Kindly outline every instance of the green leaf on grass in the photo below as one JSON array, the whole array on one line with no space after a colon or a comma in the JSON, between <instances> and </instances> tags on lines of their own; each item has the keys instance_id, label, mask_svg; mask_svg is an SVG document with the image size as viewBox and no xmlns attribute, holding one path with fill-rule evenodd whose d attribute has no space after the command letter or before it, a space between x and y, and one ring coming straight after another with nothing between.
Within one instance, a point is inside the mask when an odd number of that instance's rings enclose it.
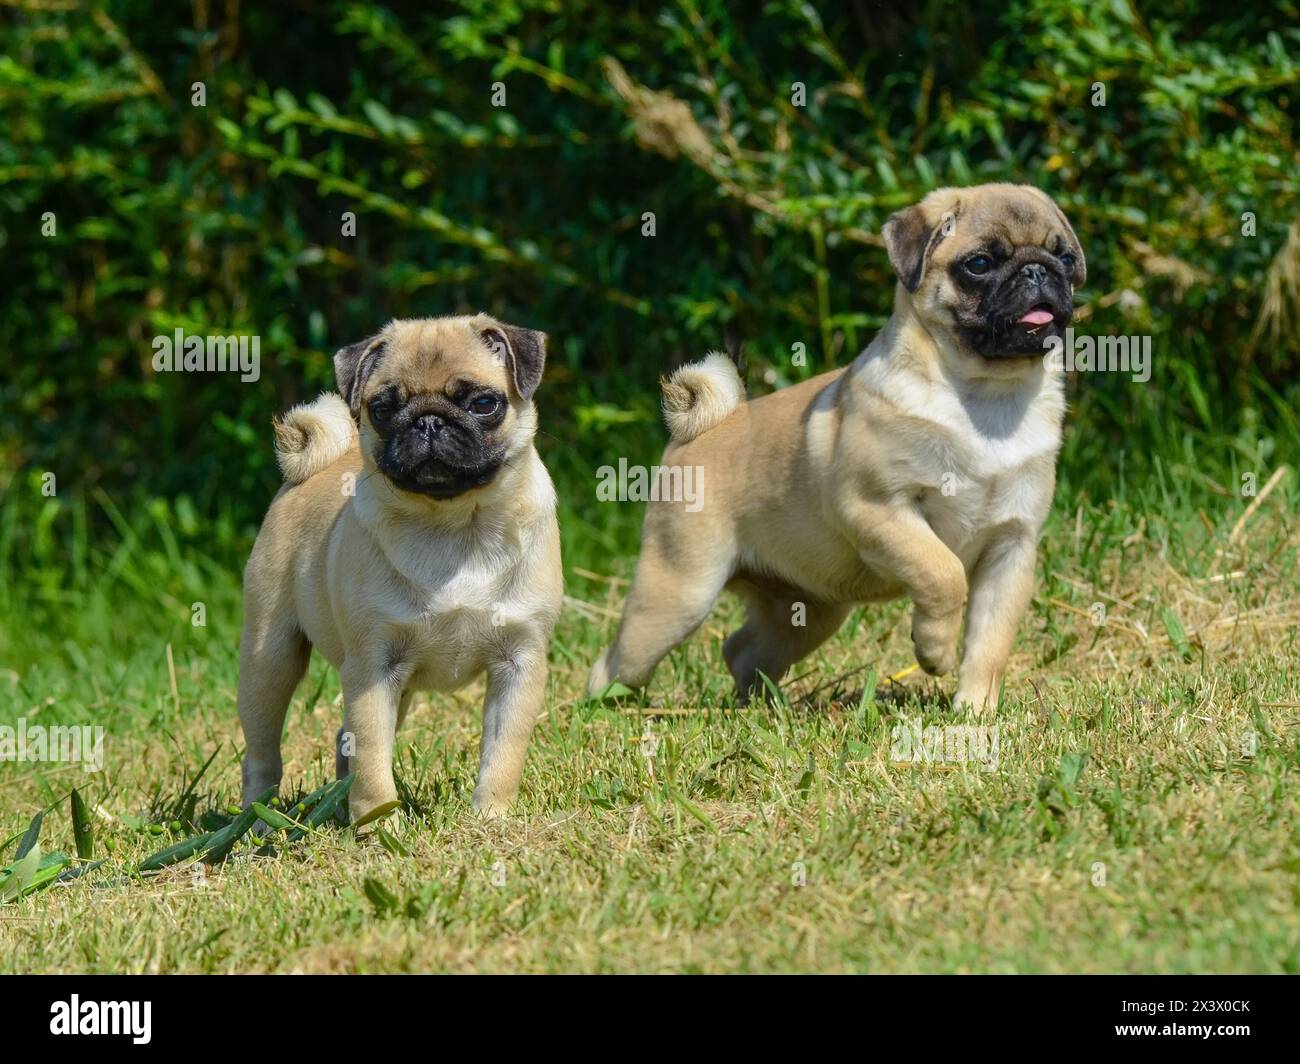
<instances>
[{"instance_id":1,"label":"green leaf on grass","mask_svg":"<svg viewBox=\"0 0 1300 1064\"><path fill-rule=\"evenodd\" d=\"M381 826L376 825L374 831L378 840L387 851L397 857L410 857L410 850L391 834Z\"/></svg>"},{"instance_id":2,"label":"green leaf on grass","mask_svg":"<svg viewBox=\"0 0 1300 1064\"><path fill-rule=\"evenodd\" d=\"M290 830L300 827L300 824L276 810L259 802L253 802L252 808L259 818L270 827L281 830Z\"/></svg>"},{"instance_id":3,"label":"green leaf on grass","mask_svg":"<svg viewBox=\"0 0 1300 1064\"><path fill-rule=\"evenodd\" d=\"M353 773L328 786L320 800L303 819L304 826L296 828L286 836L286 842L296 841L304 836L309 828L318 827L334 814L350 790L355 777Z\"/></svg>"},{"instance_id":4,"label":"green leaf on grass","mask_svg":"<svg viewBox=\"0 0 1300 1064\"><path fill-rule=\"evenodd\" d=\"M1062 786L1072 792L1076 787L1089 755L1085 752L1070 752L1062 755L1059 767L1059 778Z\"/></svg>"},{"instance_id":5,"label":"green leaf on grass","mask_svg":"<svg viewBox=\"0 0 1300 1064\"><path fill-rule=\"evenodd\" d=\"M599 702L628 697L636 695L634 689L618 681L614 681L608 684L593 696L593 700Z\"/></svg>"},{"instance_id":6,"label":"green leaf on grass","mask_svg":"<svg viewBox=\"0 0 1300 1064\"><path fill-rule=\"evenodd\" d=\"M81 864L74 867L70 867L61 872L58 877L58 882L67 882L72 881L95 871L104 865L105 861L102 859L85 864Z\"/></svg>"},{"instance_id":7,"label":"green leaf on grass","mask_svg":"<svg viewBox=\"0 0 1300 1064\"><path fill-rule=\"evenodd\" d=\"M217 832L207 832L169 846L145 859L138 868L142 872L155 871L192 856L212 840Z\"/></svg>"},{"instance_id":8,"label":"green leaf on grass","mask_svg":"<svg viewBox=\"0 0 1300 1064\"><path fill-rule=\"evenodd\" d=\"M33 844L24 857L4 870L5 876L0 881L0 902L7 902L35 892L55 881L70 861L66 854L56 851L43 855L39 845Z\"/></svg>"},{"instance_id":9,"label":"green leaf on grass","mask_svg":"<svg viewBox=\"0 0 1300 1064\"><path fill-rule=\"evenodd\" d=\"M71 859L65 854L59 851L53 851L43 855L38 865L37 871L32 881L23 888L22 892L24 896L35 892L56 881L62 872L70 863Z\"/></svg>"},{"instance_id":10,"label":"green leaf on grass","mask_svg":"<svg viewBox=\"0 0 1300 1064\"><path fill-rule=\"evenodd\" d=\"M0 902L6 902L18 898L25 886L34 878L40 862L40 845L32 845L26 852L23 857L17 860L3 871L5 878L0 879Z\"/></svg>"},{"instance_id":11,"label":"green leaf on grass","mask_svg":"<svg viewBox=\"0 0 1300 1064\"><path fill-rule=\"evenodd\" d=\"M16 861L22 861L36 845L39 839L44 813L43 809L34 816L22 838L15 855Z\"/></svg>"},{"instance_id":12,"label":"green leaf on grass","mask_svg":"<svg viewBox=\"0 0 1300 1064\"><path fill-rule=\"evenodd\" d=\"M806 761L805 770L801 776L796 788L801 797L806 798L808 794L815 777L815 760L812 753L810 752Z\"/></svg>"},{"instance_id":13,"label":"green leaf on grass","mask_svg":"<svg viewBox=\"0 0 1300 1064\"><path fill-rule=\"evenodd\" d=\"M399 906L399 899L383 884L378 880L368 876L363 882L363 891L374 907L377 915L383 916L394 912Z\"/></svg>"},{"instance_id":14,"label":"green leaf on grass","mask_svg":"<svg viewBox=\"0 0 1300 1064\"><path fill-rule=\"evenodd\" d=\"M674 789L671 793L675 802L693 818L702 824L712 832L718 835L719 831L717 826L704 810L688 799L678 791Z\"/></svg>"},{"instance_id":15,"label":"green leaf on grass","mask_svg":"<svg viewBox=\"0 0 1300 1064\"><path fill-rule=\"evenodd\" d=\"M209 848L203 853L203 861L210 864L223 860L239 840L250 831L259 817L253 806L268 801L276 792L277 788L272 787L262 794L257 800L244 810L226 827L214 833L211 838Z\"/></svg>"},{"instance_id":16,"label":"green leaf on grass","mask_svg":"<svg viewBox=\"0 0 1300 1064\"><path fill-rule=\"evenodd\" d=\"M70 807L76 853L80 860L89 860L93 855L94 843L90 813L78 790L73 788L70 798Z\"/></svg>"},{"instance_id":17,"label":"green leaf on grass","mask_svg":"<svg viewBox=\"0 0 1300 1064\"><path fill-rule=\"evenodd\" d=\"M1161 616L1166 630L1175 649L1184 660L1192 660L1192 650L1184 626L1176 614L1168 606L1161 610Z\"/></svg>"}]
</instances>

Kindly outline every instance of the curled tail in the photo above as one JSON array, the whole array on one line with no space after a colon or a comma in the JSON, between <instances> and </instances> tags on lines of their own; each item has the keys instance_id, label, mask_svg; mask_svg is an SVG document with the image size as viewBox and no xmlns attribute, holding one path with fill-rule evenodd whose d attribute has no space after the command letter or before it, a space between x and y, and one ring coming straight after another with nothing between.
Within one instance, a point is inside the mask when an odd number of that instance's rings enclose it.
<instances>
[{"instance_id":1,"label":"curled tail","mask_svg":"<svg viewBox=\"0 0 1300 1064\"><path fill-rule=\"evenodd\" d=\"M673 443L686 443L714 427L745 401L745 386L734 363L727 355L713 351L701 361L682 366L661 381L664 415Z\"/></svg>"},{"instance_id":2,"label":"curled tail","mask_svg":"<svg viewBox=\"0 0 1300 1064\"><path fill-rule=\"evenodd\" d=\"M299 484L331 464L348 450L356 433L356 428L348 407L338 394L324 393L313 402L295 406L274 422L276 459L288 484Z\"/></svg>"}]
</instances>

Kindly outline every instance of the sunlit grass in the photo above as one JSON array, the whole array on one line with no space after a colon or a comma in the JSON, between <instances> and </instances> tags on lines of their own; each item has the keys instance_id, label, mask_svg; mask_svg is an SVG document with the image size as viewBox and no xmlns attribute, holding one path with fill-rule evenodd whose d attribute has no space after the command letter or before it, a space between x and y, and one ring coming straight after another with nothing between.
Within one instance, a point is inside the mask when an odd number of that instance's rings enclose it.
<instances>
[{"instance_id":1,"label":"sunlit grass","mask_svg":"<svg viewBox=\"0 0 1300 1064\"><path fill-rule=\"evenodd\" d=\"M4 719L104 725L106 771L90 776L75 766L0 765L0 841L22 831L36 810L49 806L41 845L74 853L67 794L75 785L91 807L99 870L0 908L0 965L4 970L261 971L515 970L536 971L1300 971L1297 895L1300 578L1292 474L1243 522L1249 500L1185 487L1179 477L1106 505L1059 506L1044 541L1039 591L1022 629L1000 714L997 768L898 761L894 730L900 722L955 723L943 699L953 686L913 672L905 606L859 611L830 644L796 668L781 706L735 711L718 643L738 618L736 604L724 600L702 632L665 662L648 691L625 704L595 705L580 697L587 666L612 631L632 557L569 559L567 606L552 653L552 680L515 816L485 823L470 813L482 690L417 702L398 744L403 811L382 836L358 839L342 828L259 857L247 840L223 866L187 861L145 878L132 873L144 857L199 827L170 824L198 768L217 755L198 787L193 819L238 800L239 735L235 706L239 589L232 559L173 536L174 514L141 509L118 521L119 538L76 543L81 521L51 533L46 556L4 557L2 565L31 575L6 589L0 698ZM286 792L302 793L328 780L340 707L336 674L317 659L295 697L286 732ZM41 577L75 554L82 576ZM192 625L194 602L205 603L207 626Z\"/></svg>"}]
</instances>

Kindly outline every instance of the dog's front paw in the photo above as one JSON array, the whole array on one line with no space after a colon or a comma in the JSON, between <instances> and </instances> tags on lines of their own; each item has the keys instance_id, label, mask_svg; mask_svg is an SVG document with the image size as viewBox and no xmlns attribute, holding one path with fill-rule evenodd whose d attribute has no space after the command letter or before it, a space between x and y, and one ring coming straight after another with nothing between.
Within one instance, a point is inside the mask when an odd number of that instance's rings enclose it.
<instances>
[{"instance_id":1,"label":"dog's front paw","mask_svg":"<svg viewBox=\"0 0 1300 1064\"><path fill-rule=\"evenodd\" d=\"M912 633L915 655L918 662L928 674L938 676L949 673L957 664L958 642L963 611L959 609L948 614L936 617L925 614L918 610L914 614Z\"/></svg>"},{"instance_id":2,"label":"dog's front paw","mask_svg":"<svg viewBox=\"0 0 1300 1064\"><path fill-rule=\"evenodd\" d=\"M512 802L509 798L503 798L486 792L481 788L475 790L472 801L472 806L475 813L486 819L495 819L505 816Z\"/></svg>"},{"instance_id":3,"label":"dog's front paw","mask_svg":"<svg viewBox=\"0 0 1300 1064\"><path fill-rule=\"evenodd\" d=\"M991 699L987 692L969 689L963 686L958 689L953 701L953 708L959 712L972 716L978 717L997 708L996 694Z\"/></svg>"},{"instance_id":4,"label":"dog's front paw","mask_svg":"<svg viewBox=\"0 0 1300 1064\"><path fill-rule=\"evenodd\" d=\"M1000 674L986 675L971 675L968 666L963 666L963 673L953 700L953 709L976 718L987 712L992 713L998 709L1000 698Z\"/></svg>"},{"instance_id":5,"label":"dog's front paw","mask_svg":"<svg viewBox=\"0 0 1300 1064\"><path fill-rule=\"evenodd\" d=\"M358 773L348 796L349 816L354 829L370 824L388 815L401 805L391 777L376 779L362 771Z\"/></svg>"},{"instance_id":6,"label":"dog's front paw","mask_svg":"<svg viewBox=\"0 0 1300 1064\"><path fill-rule=\"evenodd\" d=\"M354 802L349 802L352 826L358 828L371 824L387 816L400 807L400 801L394 798L388 800L366 805L359 805Z\"/></svg>"},{"instance_id":7,"label":"dog's front paw","mask_svg":"<svg viewBox=\"0 0 1300 1064\"><path fill-rule=\"evenodd\" d=\"M607 648L601 652L590 671L587 684L587 696L591 698L601 697L603 693L613 680L608 661L610 650Z\"/></svg>"}]
</instances>

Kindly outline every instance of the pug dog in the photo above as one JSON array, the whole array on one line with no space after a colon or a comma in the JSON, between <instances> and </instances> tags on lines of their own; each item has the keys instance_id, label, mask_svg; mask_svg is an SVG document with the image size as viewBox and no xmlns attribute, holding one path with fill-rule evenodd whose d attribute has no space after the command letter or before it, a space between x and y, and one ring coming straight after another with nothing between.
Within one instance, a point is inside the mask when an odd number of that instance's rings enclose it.
<instances>
[{"instance_id":1,"label":"pug dog","mask_svg":"<svg viewBox=\"0 0 1300 1064\"><path fill-rule=\"evenodd\" d=\"M292 410L275 424L277 456L286 481L271 504L244 573L245 616L240 648L238 710L247 746L242 768L245 803L281 781L280 743L287 707L314 648L339 670L344 708L336 759L337 774L356 773L348 801L354 825L374 821L399 806L391 765L395 736L415 690L453 691L486 674L483 732L473 808L487 815L503 813L519 788L528 741L543 704L549 641L562 603L562 578L555 491L533 444L538 418L533 400L545 367L545 335L482 315L392 321L375 336L339 350L333 359L338 391Z\"/></svg>"},{"instance_id":2,"label":"pug dog","mask_svg":"<svg viewBox=\"0 0 1300 1064\"><path fill-rule=\"evenodd\" d=\"M1044 354L1072 318L1074 288L1085 283L1085 258L1068 220L1048 196L1034 187L990 184L937 190L888 219L881 234L897 280L893 313L884 328L852 364L747 403L737 368L721 354L681 368L663 383L663 403L671 437L661 469L692 468L704 497L690 508L671 498L650 503L644 523L642 549L616 638L591 669L588 690L598 696L612 681L642 687L664 655L701 624L724 587L740 593L747 605L746 621L724 642L723 653L743 703L834 634L854 605L908 597L913 603L912 637L917 660L928 673L941 676L956 666L963 619L966 636L954 703L977 712L996 707L1014 636L1032 595L1038 539L1052 499L1064 408L1063 375Z\"/></svg>"}]
</instances>

